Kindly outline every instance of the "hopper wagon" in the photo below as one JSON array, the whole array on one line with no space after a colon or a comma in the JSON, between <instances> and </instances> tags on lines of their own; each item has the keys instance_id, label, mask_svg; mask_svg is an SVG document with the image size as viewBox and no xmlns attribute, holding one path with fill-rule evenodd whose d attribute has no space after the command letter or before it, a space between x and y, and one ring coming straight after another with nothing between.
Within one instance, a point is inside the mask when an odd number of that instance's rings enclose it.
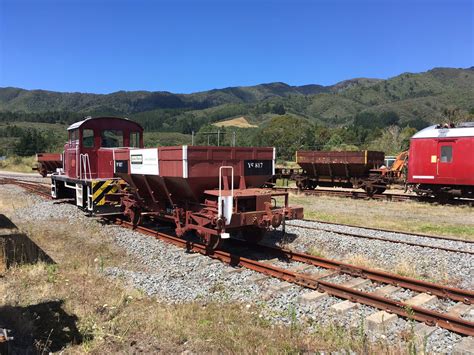
<instances>
[{"instance_id":1,"label":"hopper wagon","mask_svg":"<svg viewBox=\"0 0 474 355\"><path fill-rule=\"evenodd\" d=\"M379 169L384 163L384 152L364 150L365 151L296 151L296 163L301 167L302 171L293 177L299 189L303 190L307 189L312 190L318 186L325 187L335 187L362 188L370 195L377 193L383 193L387 186L388 181Z\"/></svg>"},{"instance_id":2,"label":"hopper wagon","mask_svg":"<svg viewBox=\"0 0 474 355\"><path fill-rule=\"evenodd\" d=\"M139 223L141 216L146 215L155 218L167 220L175 224L177 236L181 236L188 231L195 231L210 248L216 248L220 241L240 233L248 242L257 243L270 227L276 228L289 219L303 218L303 208L288 205L288 192L277 192L261 188L274 173L275 155L275 148L191 146L172 146L146 149L134 149L116 154L121 167L116 169L116 174L127 183L127 190L108 198L119 197L125 213L134 223Z\"/></svg>"},{"instance_id":3,"label":"hopper wagon","mask_svg":"<svg viewBox=\"0 0 474 355\"><path fill-rule=\"evenodd\" d=\"M288 192L276 192L261 187L275 172L275 148L180 146L149 148L145 149L143 145L143 129L139 124L125 118L111 117L88 117L82 121L74 123L68 128L69 138L64 147L62 167L51 175L51 194L53 198L72 198L79 207L90 214L99 216L120 215L128 218L134 225L139 224L144 216L155 221L166 221L174 224L177 236L182 236L187 232L194 232L211 248L216 248L221 240L238 235L250 242L258 242L269 228L276 228L289 219L303 218L303 207L289 205Z\"/></svg>"}]
</instances>

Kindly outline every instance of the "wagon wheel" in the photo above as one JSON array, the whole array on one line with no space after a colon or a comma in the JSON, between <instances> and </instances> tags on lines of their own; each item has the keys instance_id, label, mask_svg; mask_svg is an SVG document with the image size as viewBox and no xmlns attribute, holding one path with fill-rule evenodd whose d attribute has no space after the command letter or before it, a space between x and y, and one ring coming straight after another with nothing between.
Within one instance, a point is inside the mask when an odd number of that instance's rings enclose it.
<instances>
[{"instance_id":1,"label":"wagon wheel","mask_svg":"<svg viewBox=\"0 0 474 355\"><path fill-rule=\"evenodd\" d=\"M376 191L372 185L366 185L364 186L363 187L363 188L365 191L367 195L367 196L372 197Z\"/></svg>"},{"instance_id":2,"label":"wagon wheel","mask_svg":"<svg viewBox=\"0 0 474 355\"><path fill-rule=\"evenodd\" d=\"M296 182L296 185L299 190L304 190L306 187L306 185L303 180L300 180Z\"/></svg>"},{"instance_id":3,"label":"wagon wheel","mask_svg":"<svg viewBox=\"0 0 474 355\"><path fill-rule=\"evenodd\" d=\"M384 187L377 187L379 188L375 188L374 193L377 194L383 194L386 190L386 188Z\"/></svg>"},{"instance_id":4,"label":"wagon wheel","mask_svg":"<svg viewBox=\"0 0 474 355\"><path fill-rule=\"evenodd\" d=\"M215 250L219 248L222 244L222 240L220 236L218 235L214 235L206 232L202 233L198 232L198 235L206 247L207 250Z\"/></svg>"},{"instance_id":5,"label":"wagon wheel","mask_svg":"<svg viewBox=\"0 0 474 355\"><path fill-rule=\"evenodd\" d=\"M129 215L130 220L134 227L140 224L141 224L142 218L140 209L136 208L130 208L128 212L128 217Z\"/></svg>"},{"instance_id":6,"label":"wagon wheel","mask_svg":"<svg viewBox=\"0 0 474 355\"><path fill-rule=\"evenodd\" d=\"M266 229L260 228L256 226L248 226L244 228L243 228L241 233L242 237L247 243L252 244L258 244L263 238L266 232Z\"/></svg>"},{"instance_id":7,"label":"wagon wheel","mask_svg":"<svg viewBox=\"0 0 474 355\"><path fill-rule=\"evenodd\" d=\"M312 181L310 184L309 189L313 190L316 189L317 185L317 182L316 181Z\"/></svg>"}]
</instances>

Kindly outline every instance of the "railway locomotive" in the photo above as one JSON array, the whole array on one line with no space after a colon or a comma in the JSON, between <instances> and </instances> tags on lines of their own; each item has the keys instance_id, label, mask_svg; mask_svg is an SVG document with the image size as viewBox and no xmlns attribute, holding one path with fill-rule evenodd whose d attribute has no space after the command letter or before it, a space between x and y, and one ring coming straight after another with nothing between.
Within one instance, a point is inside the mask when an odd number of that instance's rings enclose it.
<instances>
[{"instance_id":1,"label":"railway locomotive","mask_svg":"<svg viewBox=\"0 0 474 355\"><path fill-rule=\"evenodd\" d=\"M418 195L434 197L442 200L453 196L470 198L474 198L474 121L455 125L433 125L418 132L411 138L408 165L408 183Z\"/></svg>"},{"instance_id":2,"label":"railway locomotive","mask_svg":"<svg viewBox=\"0 0 474 355\"><path fill-rule=\"evenodd\" d=\"M166 221L174 224L177 236L182 236L187 232L195 232L210 249L216 248L222 240L239 235L250 243L258 243L270 227L277 228L287 220L303 218L303 207L289 205L288 193L260 188L275 172L275 148L188 146L143 148L143 128L138 124L125 118L109 117L89 117L83 120L68 127L69 139L65 146L63 156L63 168L51 175L51 193L53 198L74 198L78 206L91 214L100 216L121 214L129 218L134 225L139 224L144 216L155 221Z\"/></svg>"}]
</instances>

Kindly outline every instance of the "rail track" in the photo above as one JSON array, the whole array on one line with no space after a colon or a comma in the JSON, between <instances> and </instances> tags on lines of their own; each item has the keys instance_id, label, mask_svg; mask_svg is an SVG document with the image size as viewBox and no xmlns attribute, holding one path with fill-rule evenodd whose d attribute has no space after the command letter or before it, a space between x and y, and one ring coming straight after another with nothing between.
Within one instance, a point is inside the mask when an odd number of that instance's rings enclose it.
<instances>
[{"instance_id":1,"label":"rail track","mask_svg":"<svg viewBox=\"0 0 474 355\"><path fill-rule=\"evenodd\" d=\"M470 336L474 335L474 323L457 316L434 311L429 309L393 300L387 297L380 296L373 292L366 292L350 287L324 280L324 278L338 274L346 274L353 277L364 278L380 284L386 284L409 289L417 292L430 294L471 305L474 301L474 292L418 280L367 268L360 267L285 249L262 245L252 246L258 250L276 255L289 261L299 262L333 271L329 274L321 277L315 277L304 272L297 272L253 259L240 252L232 252L225 250L208 250L205 245L176 237L141 226L135 227L130 223L121 219L114 219L114 223L186 249L190 252L196 252L221 261L235 267L244 267L263 274L316 291L323 292L336 297L363 304L401 316L444 328L462 334Z\"/></svg>"},{"instance_id":2,"label":"rail track","mask_svg":"<svg viewBox=\"0 0 474 355\"><path fill-rule=\"evenodd\" d=\"M288 226L310 230L321 231L328 232L351 237L375 240L397 244L403 244L412 246L442 250L448 252L461 253L474 255L474 251L439 246L422 243L411 242L406 240L387 238L376 236L372 236L358 233L339 231L330 228L319 226L311 226L299 224L298 222L288 222L287 225ZM304 222L314 222L322 224L329 224L329 225L363 229L378 232L385 232L399 234L404 234L415 237L432 239L437 240L445 240L453 242L465 243L467 245L474 243L474 241L455 238L449 238L419 234L388 230L362 227L343 224L332 223L322 222L324 221L309 220L305 219Z\"/></svg>"},{"instance_id":3,"label":"rail track","mask_svg":"<svg viewBox=\"0 0 474 355\"><path fill-rule=\"evenodd\" d=\"M35 182L24 180L17 179L13 177L0 177L0 185L10 184L18 186L37 194L45 198L51 199L51 191L49 186Z\"/></svg>"},{"instance_id":4,"label":"rail track","mask_svg":"<svg viewBox=\"0 0 474 355\"><path fill-rule=\"evenodd\" d=\"M386 296L381 296L374 292L366 292L347 286L325 280L335 275L343 274L356 278L362 278L381 285L391 285L463 303L467 305L472 305L474 301L474 292L419 280L377 270L352 265L286 249L264 245L252 246L252 251L258 251L270 254L288 262L297 262L328 270L327 274L317 277L306 272L298 272L260 261L248 256L250 250L242 251L247 244L237 241L231 241L239 247L231 250L208 250L205 245L173 236L142 226L134 227L131 223L115 217L112 222L118 225L135 230L141 233L186 249L191 252L196 252L221 261L235 267L244 267L269 276L313 290L326 293L333 296L374 307L397 315L444 328L465 335L474 336L474 323L462 318L448 313L442 313L418 306L412 306L404 302L393 300ZM2 178L0 184L13 184L50 199L49 193L45 192L44 186L33 183Z\"/></svg>"},{"instance_id":5,"label":"rail track","mask_svg":"<svg viewBox=\"0 0 474 355\"><path fill-rule=\"evenodd\" d=\"M300 190L295 187L273 187L273 189L286 191L309 196L323 196L342 197L355 199L372 200L395 202L418 201L416 202L434 203L456 205L465 205L473 207L474 205L474 199L457 198L441 201L434 198L415 195L393 193L373 194L372 196L368 196L366 192L360 191L332 190L326 189L304 190Z\"/></svg>"}]
</instances>

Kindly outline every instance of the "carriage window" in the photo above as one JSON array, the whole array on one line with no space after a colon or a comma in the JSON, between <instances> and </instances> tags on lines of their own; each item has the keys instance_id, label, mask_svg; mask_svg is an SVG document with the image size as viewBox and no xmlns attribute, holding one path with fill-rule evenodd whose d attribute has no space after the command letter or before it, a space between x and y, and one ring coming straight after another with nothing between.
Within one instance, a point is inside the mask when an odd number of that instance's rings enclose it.
<instances>
[{"instance_id":1,"label":"carriage window","mask_svg":"<svg viewBox=\"0 0 474 355\"><path fill-rule=\"evenodd\" d=\"M139 146L140 141L140 137L139 132L130 132L130 147L134 147L138 148Z\"/></svg>"},{"instance_id":2,"label":"carriage window","mask_svg":"<svg viewBox=\"0 0 474 355\"><path fill-rule=\"evenodd\" d=\"M443 163L450 163L452 160L452 146L441 146L441 156L440 161Z\"/></svg>"},{"instance_id":3,"label":"carriage window","mask_svg":"<svg viewBox=\"0 0 474 355\"><path fill-rule=\"evenodd\" d=\"M120 130L105 130L101 132L101 147L123 147L123 132Z\"/></svg>"},{"instance_id":4,"label":"carriage window","mask_svg":"<svg viewBox=\"0 0 474 355\"><path fill-rule=\"evenodd\" d=\"M83 132L82 137L83 135L82 144L85 149L86 148L90 148L94 147L94 133L92 129L84 129Z\"/></svg>"}]
</instances>

